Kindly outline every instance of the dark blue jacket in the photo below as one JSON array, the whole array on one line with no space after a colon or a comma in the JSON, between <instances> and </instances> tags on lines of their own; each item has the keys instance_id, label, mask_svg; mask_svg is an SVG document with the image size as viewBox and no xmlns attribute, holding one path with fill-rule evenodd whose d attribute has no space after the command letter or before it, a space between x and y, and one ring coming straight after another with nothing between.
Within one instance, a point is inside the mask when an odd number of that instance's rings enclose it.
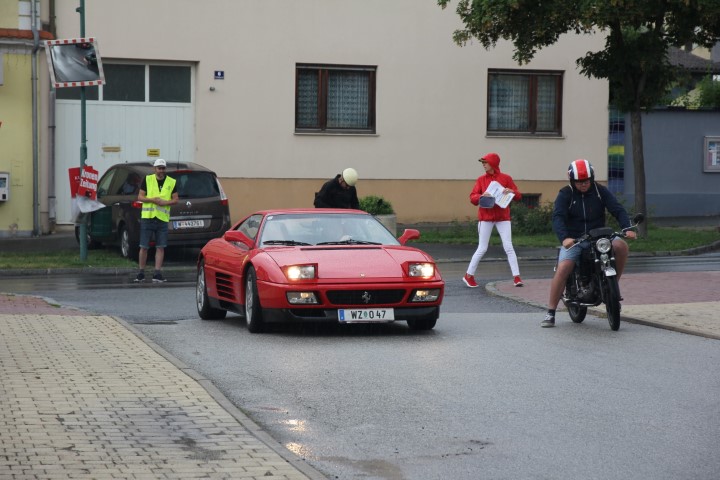
<instances>
[{"instance_id":1,"label":"dark blue jacket","mask_svg":"<svg viewBox=\"0 0 720 480\"><path fill-rule=\"evenodd\" d=\"M625 209L605 186L593 182L589 190L585 193L579 192L576 188L569 186L563 187L559 192L555 200L552 218L553 229L561 243L566 238L578 238L592 229L605 226L606 209L617 220L622 229L632 225Z\"/></svg>"}]
</instances>

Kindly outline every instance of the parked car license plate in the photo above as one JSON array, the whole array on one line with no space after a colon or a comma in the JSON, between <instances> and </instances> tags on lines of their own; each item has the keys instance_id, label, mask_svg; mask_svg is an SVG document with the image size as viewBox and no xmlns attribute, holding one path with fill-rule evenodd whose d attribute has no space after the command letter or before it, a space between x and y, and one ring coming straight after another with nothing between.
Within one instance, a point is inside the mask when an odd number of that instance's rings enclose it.
<instances>
[{"instance_id":1,"label":"parked car license plate","mask_svg":"<svg viewBox=\"0 0 720 480\"><path fill-rule=\"evenodd\" d=\"M357 322L381 322L394 320L394 309L390 308L391 309L338 309L338 317L340 322L350 323Z\"/></svg>"},{"instance_id":2,"label":"parked car license plate","mask_svg":"<svg viewBox=\"0 0 720 480\"><path fill-rule=\"evenodd\" d=\"M204 227L204 220L184 220L182 221L174 221L173 224L174 229L198 228Z\"/></svg>"}]
</instances>

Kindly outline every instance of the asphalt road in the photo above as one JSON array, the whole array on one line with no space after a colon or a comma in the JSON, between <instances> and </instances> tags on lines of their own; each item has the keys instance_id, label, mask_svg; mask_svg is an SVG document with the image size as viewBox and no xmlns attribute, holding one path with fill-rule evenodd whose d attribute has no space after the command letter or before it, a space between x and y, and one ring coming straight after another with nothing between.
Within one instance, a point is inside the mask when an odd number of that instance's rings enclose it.
<instances>
[{"instance_id":1,"label":"asphalt road","mask_svg":"<svg viewBox=\"0 0 720 480\"><path fill-rule=\"evenodd\" d=\"M208 378L233 402L283 444L332 478L360 480L515 478L594 479L710 479L720 473L719 396L720 351L717 341L626 323L620 332L610 332L606 321L591 320L550 330L538 328L541 310L486 294L483 289L468 289L451 279L466 266L462 262L441 265L449 285L438 326L432 332L412 332L403 325L294 327L281 326L264 335L250 335L237 315L218 322L203 322L196 317L192 273L183 273L164 285L133 285L127 277L90 278L67 276L0 280L0 290L26 288L64 304L122 317L170 353ZM506 278L505 261L481 264L486 280ZM523 275L548 274L542 262L523 262ZM677 260L674 268L697 268L690 262Z\"/></svg>"}]
</instances>

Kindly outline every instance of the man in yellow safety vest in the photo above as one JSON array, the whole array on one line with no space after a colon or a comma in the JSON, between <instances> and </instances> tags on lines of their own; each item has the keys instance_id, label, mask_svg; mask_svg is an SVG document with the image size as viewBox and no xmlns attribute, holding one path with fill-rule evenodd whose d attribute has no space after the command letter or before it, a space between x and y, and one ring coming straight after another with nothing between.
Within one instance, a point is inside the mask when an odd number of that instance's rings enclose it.
<instances>
[{"instance_id":1,"label":"man in yellow safety vest","mask_svg":"<svg viewBox=\"0 0 720 480\"><path fill-rule=\"evenodd\" d=\"M155 237L155 268L152 281L157 283L166 281L161 272L164 256L164 250L167 245L168 227L170 216L170 206L178 203L178 195L175 179L166 175L166 169L167 165L165 159L157 159L154 163L154 173L147 176L143 179L138 196L138 201L142 202L142 210L140 222L139 263L139 271L134 282L144 282L145 278L144 270L146 265L148 251L152 237Z\"/></svg>"}]
</instances>

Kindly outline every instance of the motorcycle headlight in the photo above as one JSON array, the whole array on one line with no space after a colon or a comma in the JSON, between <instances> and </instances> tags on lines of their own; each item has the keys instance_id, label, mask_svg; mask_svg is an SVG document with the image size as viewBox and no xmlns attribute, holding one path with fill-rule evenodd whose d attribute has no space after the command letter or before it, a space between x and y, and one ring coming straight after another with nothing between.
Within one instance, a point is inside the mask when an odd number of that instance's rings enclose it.
<instances>
[{"instance_id":1,"label":"motorcycle headlight","mask_svg":"<svg viewBox=\"0 0 720 480\"><path fill-rule=\"evenodd\" d=\"M610 251L611 247L611 243L610 239L604 238L597 240L596 246L597 250L602 253L606 253Z\"/></svg>"}]
</instances>

